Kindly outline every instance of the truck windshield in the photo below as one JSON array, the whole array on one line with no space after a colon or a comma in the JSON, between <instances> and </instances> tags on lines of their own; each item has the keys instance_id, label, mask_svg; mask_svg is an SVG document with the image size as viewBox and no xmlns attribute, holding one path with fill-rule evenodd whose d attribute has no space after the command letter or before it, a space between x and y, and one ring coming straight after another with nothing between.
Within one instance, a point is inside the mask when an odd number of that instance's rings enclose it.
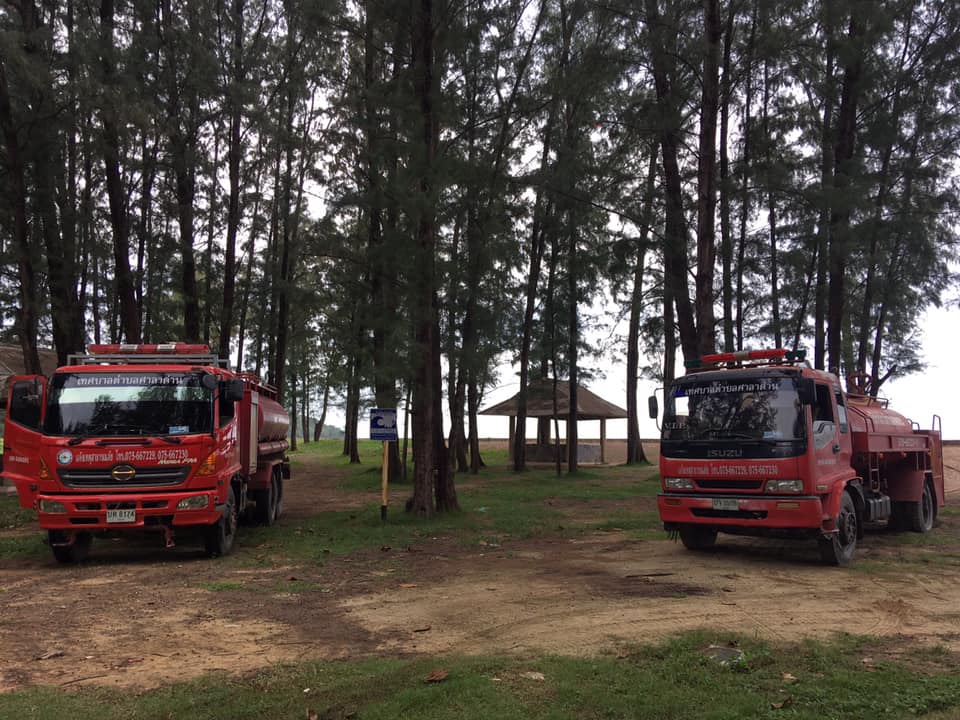
<instances>
[{"instance_id":1,"label":"truck windshield","mask_svg":"<svg viewBox=\"0 0 960 720\"><path fill-rule=\"evenodd\" d=\"M201 376L195 373L135 372L55 374L50 385L45 423L45 434L56 435L112 436L129 434L136 435L174 435L211 432L213 419L213 392L202 385Z\"/></svg>"},{"instance_id":2,"label":"truck windshield","mask_svg":"<svg viewBox=\"0 0 960 720\"><path fill-rule=\"evenodd\" d=\"M678 441L745 440L801 440L804 434L800 401L794 378L761 377L760 378L707 380L683 379L673 384L666 399L662 439Z\"/></svg>"}]
</instances>

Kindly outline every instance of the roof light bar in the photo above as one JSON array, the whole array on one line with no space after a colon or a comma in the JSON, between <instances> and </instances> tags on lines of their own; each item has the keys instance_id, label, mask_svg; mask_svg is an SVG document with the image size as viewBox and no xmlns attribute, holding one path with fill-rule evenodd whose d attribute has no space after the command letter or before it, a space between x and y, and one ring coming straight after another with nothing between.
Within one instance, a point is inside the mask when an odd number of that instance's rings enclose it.
<instances>
[{"instance_id":1,"label":"roof light bar","mask_svg":"<svg viewBox=\"0 0 960 720\"><path fill-rule=\"evenodd\" d=\"M131 354L136 355L171 354L182 355L205 355L210 353L209 345L203 344L169 343L162 344L93 344L87 347L90 354L105 355Z\"/></svg>"},{"instance_id":2,"label":"roof light bar","mask_svg":"<svg viewBox=\"0 0 960 720\"><path fill-rule=\"evenodd\" d=\"M766 360L770 361L801 362L805 360L806 354L805 350L788 351L782 348L754 350L744 350L732 352L710 354L697 359L685 360L685 368L694 369L700 368L707 364L729 363L736 362Z\"/></svg>"}]
</instances>

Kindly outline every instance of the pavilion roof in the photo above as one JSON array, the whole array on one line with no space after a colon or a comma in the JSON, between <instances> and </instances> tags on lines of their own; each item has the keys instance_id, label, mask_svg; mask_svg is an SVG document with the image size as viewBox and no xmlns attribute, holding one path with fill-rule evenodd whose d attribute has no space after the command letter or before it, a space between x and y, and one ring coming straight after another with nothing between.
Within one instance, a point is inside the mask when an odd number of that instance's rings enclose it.
<instances>
[{"instance_id":1,"label":"pavilion roof","mask_svg":"<svg viewBox=\"0 0 960 720\"><path fill-rule=\"evenodd\" d=\"M627 411L604 399L582 386L577 385L577 415L580 420L614 419L627 417ZM537 380L528 385L526 417L553 417L553 380ZM512 397L479 412L484 415L517 416L519 393ZM557 382L557 412L559 419L564 419L570 412L569 382L562 380Z\"/></svg>"}]
</instances>

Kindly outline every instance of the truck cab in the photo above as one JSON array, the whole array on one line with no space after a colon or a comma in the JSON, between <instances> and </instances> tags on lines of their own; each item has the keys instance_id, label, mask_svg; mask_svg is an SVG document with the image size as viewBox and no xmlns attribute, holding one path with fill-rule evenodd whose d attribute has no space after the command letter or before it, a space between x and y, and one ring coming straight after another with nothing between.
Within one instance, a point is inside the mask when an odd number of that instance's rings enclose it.
<instances>
[{"instance_id":1,"label":"truck cab","mask_svg":"<svg viewBox=\"0 0 960 720\"><path fill-rule=\"evenodd\" d=\"M74 563L86 557L93 536L138 530L161 533L168 548L174 546L176 534L196 530L211 556L230 553L242 511L250 498L273 512L278 498L258 495L264 480L258 452L257 417L250 421L251 400L270 389L253 378L234 374L204 346L176 344L92 346L89 355L73 356L48 379L42 376L18 376L11 380L6 425L3 474L15 484L22 507L35 509L57 561ZM284 461L286 418L267 469L266 486L270 489Z\"/></svg>"},{"instance_id":2,"label":"truck cab","mask_svg":"<svg viewBox=\"0 0 960 720\"><path fill-rule=\"evenodd\" d=\"M942 475L934 472L941 450L939 432L917 433L911 422L862 394L848 398L835 375L810 368L801 353L774 350L712 355L691 363L686 375L675 380L665 393L660 450L661 491L657 506L666 530L678 533L686 548L700 550L712 547L719 533L817 539L824 562L841 565L850 562L866 522L898 521L915 511L912 505L933 499L933 512L915 529L930 530L937 505L942 503ZM883 451L910 446L911 454L907 459L884 456ZM651 415L656 417L656 401L651 399Z\"/></svg>"}]
</instances>

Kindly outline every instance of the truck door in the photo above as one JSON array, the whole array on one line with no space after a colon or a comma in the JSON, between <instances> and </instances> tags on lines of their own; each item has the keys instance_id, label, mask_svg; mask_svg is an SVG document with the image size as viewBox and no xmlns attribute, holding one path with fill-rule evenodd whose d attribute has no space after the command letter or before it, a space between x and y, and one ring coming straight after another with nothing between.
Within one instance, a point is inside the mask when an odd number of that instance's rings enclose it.
<instances>
[{"instance_id":1,"label":"truck door","mask_svg":"<svg viewBox=\"0 0 960 720\"><path fill-rule=\"evenodd\" d=\"M41 376L16 376L11 378L4 432L3 475L13 481L17 489L21 507L31 508L41 467L40 450L41 429L46 403L46 380Z\"/></svg>"},{"instance_id":2,"label":"truck door","mask_svg":"<svg viewBox=\"0 0 960 720\"><path fill-rule=\"evenodd\" d=\"M829 491L836 480L844 479L849 474L851 445L845 405L838 408L832 386L817 382L816 387L816 400L813 410L813 440L816 463L817 487L822 491Z\"/></svg>"}]
</instances>

